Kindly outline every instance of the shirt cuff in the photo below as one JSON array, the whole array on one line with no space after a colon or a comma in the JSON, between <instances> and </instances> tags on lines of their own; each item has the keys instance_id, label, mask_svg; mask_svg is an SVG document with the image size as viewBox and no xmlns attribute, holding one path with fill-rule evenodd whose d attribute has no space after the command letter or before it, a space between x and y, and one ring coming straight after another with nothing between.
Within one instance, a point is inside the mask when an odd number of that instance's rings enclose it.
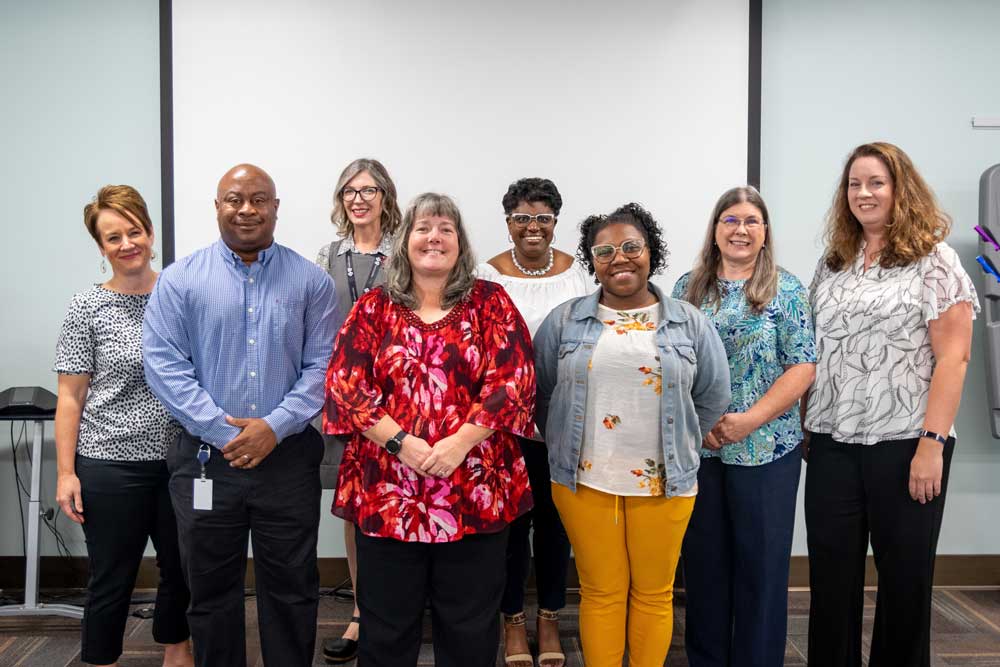
<instances>
[{"instance_id":1,"label":"shirt cuff","mask_svg":"<svg viewBox=\"0 0 1000 667\"><path fill-rule=\"evenodd\" d=\"M225 422L224 416L217 422L213 422L201 433L191 433L200 439L218 449L221 449L238 435L241 433L241 429L232 426Z\"/></svg>"},{"instance_id":2,"label":"shirt cuff","mask_svg":"<svg viewBox=\"0 0 1000 667\"><path fill-rule=\"evenodd\" d=\"M285 409L278 407L271 413L263 418L275 434L277 442L279 443L286 438L296 432L296 422L292 415Z\"/></svg>"}]
</instances>

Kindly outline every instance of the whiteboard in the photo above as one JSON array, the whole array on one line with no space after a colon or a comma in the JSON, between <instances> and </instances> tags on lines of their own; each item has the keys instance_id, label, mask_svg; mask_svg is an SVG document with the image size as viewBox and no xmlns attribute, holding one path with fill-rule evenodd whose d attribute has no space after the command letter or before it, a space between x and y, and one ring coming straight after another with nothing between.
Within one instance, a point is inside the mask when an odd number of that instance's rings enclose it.
<instances>
[{"instance_id":1,"label":"whiteboard","mask_svg":"<svg viewBox=\"0 0 1000 667\"><path fill-rule=\"evenodd\" d=\"M565 199L553 245L572 254L578 241L578 222L591 213L606 213L631 200L646 205L663 226L672 257L662 283L668 285L691 266L715 200L726 188L745 183L747 171L749 0L646 0L559 2L553 0L490 2L376 0L365 4L312 0L215 2L172 1L175 256L179 258L219 237L212 200L219 177L231 166L244 161L258 164L273 176L281 199L276 240L310 258L336 235L329 219L334 185L343 166L357 157L374 157L385 163L397 185L401 206L421 191L440 191L456 198L468 225L480 261L509 247L500 199L511 182L526 175L552 178Z\"/></svg>"}]
</instances>

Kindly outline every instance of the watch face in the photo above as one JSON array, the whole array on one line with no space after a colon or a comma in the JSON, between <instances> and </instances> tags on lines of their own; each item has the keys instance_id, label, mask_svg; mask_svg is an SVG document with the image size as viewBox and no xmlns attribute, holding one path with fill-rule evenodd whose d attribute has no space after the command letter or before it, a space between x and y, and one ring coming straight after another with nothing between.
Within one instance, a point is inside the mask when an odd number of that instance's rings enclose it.
<instances>
[{"instance_id":1,"label":"watch face","mask_svg":"<svg viewBox=\"0 0 1000 667\"><path fill-rule=\"evenodd\" d=\"M385 447L388 453L394 455L398 455L401 449L401 442L394 438L390 438L386 443Z\"/></svg>"}]
</instances>

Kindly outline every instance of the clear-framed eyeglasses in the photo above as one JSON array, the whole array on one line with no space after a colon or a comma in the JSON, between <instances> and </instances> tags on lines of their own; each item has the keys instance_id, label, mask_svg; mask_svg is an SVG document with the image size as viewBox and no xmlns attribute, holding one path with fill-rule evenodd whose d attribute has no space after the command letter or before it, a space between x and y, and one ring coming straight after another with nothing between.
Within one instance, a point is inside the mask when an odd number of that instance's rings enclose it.
<instances>
[{"instance_id":1,"label":"clear-framed eyeglasses","mask_svg":"<svg viewBox=\"0 0 1000 667\"><path fill-rule=\"evenodd\" d=\"M735 230L742 224L748 230L755 230L762 229L767 223L755 216L749 216L745 218L740 218L736 216L727 216L717 221L728 229Z\"/></svg>"},{"instance_id":2,"label":"clear-framed eyeglasses","mask_svg":"<svg viewBox=\"0 0 1000 667\"><path fill-rule=\"evenodd\" d=\"M619 250L627 259L635 259L641 256L646 247L646 241L637 237L636 239L627 239L619 246L615 246L611 244L604 244L592 246L591 251L593 257L596 262L602 264L606 264L611 262Z\"/></svg>"}]
</instances>

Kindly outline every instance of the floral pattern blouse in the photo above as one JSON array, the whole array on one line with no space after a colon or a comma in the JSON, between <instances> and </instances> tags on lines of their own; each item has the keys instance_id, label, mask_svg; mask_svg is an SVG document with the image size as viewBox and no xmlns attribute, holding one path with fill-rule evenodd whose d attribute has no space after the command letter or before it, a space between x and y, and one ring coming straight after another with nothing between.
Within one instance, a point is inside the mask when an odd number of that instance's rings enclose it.
<instances>
[{"instance_id":1,"label":"floral pattern blouse","mask_svg":"<svg viewBox=\"0 0 1000 667\"><path fill-rule=\"evenodd\" d=\"M811 309L806 290L796 277L783 269L779 269L777 294L761 313L754 313L746 298L744 290L745 280L718 280L721 302L717 310L714 303L704 302L700 308L714 324L726 348L730 369L732 400L728 412L745 412L763 396L783 373L786 366L817 361ZM759 428L742 441L724 446L719 451L702 448L701 457L720 457L725 464L748 466L764 465L778 459L795 449L802 440L799 406L797 401L783 414ZM673 291L674 298L684 298L690 275L686 274L678 280Z\"/></svg>"},{"instance_id":2,"label":"floral pattern blouse","mask_svg":"<svg viewBox=\"0 0 1000 667\"><path fill-rule=\"evenodd\" d=\"M496 284L478 279L470 294L442 319L428 325L409 309L391 301L384 289L375 289L361 297L339 333L327 373L323 429L326 434L351 434L340 468L332 513L359 526L363 534L412 542L435 543L456 541L469 534L497 532L533 506L525 465L515 435L528 436L533 430L535 380L531 342L527 327L506 292ZM467 422L496 431L474 448L449 478L423 477L361 434L389 414L405 431L425 439L432 446Z\"/></svg>"},{"instance_id":3,"label":"floral pattern blouse","mask_svg":"<svg viewBox=\"0 0 1000 667\"><path fill-rule=\"evenodd\" d=\"M821 260L809 291L815 316L819 363L807 405L806 428L812 432L831 434L836 441L870 445L883 441L916 438L922 430L935 360L930 342L928 323L957 303L971 302L973 320L979 307L976 291L955 250L941 241L930 254L907 266L887 268L875 265L865 270L863 247L853 265L835 273Z\"/></svg>"},{"instance_id":4,"label":"floral pattern blouse","mask_svg":"<svg viewBox=\"0 0 1000 667\"><path fill-rule=\"evenodd\" d=\"M597 313L605 328L595 346L590 365L584 433L577 475L577 483L608 493L623 496L664 496L666 474L660 437L662 374L655 338L660 308L659 303L640 309L617 311L600 304Z\"/></svg>"}]
</instances>

